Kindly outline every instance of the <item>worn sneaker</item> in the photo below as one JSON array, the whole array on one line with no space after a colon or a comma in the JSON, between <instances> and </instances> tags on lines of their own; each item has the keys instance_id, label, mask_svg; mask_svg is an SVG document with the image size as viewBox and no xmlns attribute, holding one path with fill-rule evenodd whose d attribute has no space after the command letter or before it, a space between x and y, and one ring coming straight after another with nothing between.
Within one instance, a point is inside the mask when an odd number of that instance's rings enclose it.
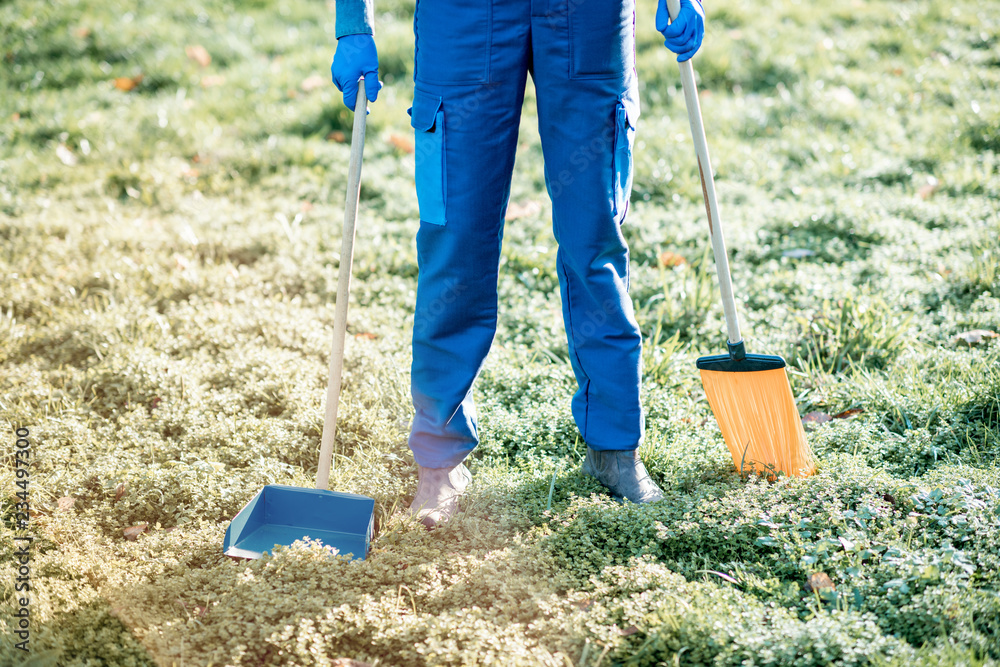
<instances>
[{"instance_id":1,"label":"worn sneaker","mask_svg":"<svg viewBox=\"0 0 1000 667\"><path fill-rule=\"evenodd\" d=\"M650 503L663 499L663 492L649 476L636 450L597 451L589 447L581 470L586 474L593 476L606 487L617 497L622 498L638 503Z\"/></svg>"},{"instance_id":2,"label":"worn sneaker","mask_svg":"<svg viewBox=\"0 0 1000 667\"><path fill-rule=\"evenodd\" d=\"M459 497L463 495L471 479L471 474L463 463L450 468L431 468L418 466L418 487L410 506L411 513L424 525L430 529L442 524L452 517L459 510Z\"/></svg>"}]
</instances>

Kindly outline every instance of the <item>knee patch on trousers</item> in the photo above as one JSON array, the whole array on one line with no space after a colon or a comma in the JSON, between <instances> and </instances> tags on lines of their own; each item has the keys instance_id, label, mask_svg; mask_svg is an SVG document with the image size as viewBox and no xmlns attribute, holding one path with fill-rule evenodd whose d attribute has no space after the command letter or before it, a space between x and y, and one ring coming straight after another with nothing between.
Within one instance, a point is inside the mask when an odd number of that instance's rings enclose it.
<instances>
[{"instance_id":1,"label":"knee patch on trousers","mask_svg":"<svg viewBox=\"0 0 1000 667\"><path fill-rule=\"evenodd\" d=\"M421 221L441 225L446 224L446 174L445 151L445 125L442 98L415 90L413 104L408 111L415 134L415 180Z\"/></svg>"}]
</instances>

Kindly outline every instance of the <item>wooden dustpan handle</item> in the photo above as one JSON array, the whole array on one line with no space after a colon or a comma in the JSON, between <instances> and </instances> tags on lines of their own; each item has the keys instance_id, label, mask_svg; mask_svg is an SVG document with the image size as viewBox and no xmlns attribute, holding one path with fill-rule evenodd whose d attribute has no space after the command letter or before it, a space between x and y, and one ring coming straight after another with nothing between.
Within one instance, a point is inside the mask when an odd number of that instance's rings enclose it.
<instances>
[{"instance_id":1,"label":"wooden dustpan handle","mask_svg":"<svg viewBox=\"0 0 1000 667\"><path fill-rule=\"evenodd\" d=\"M714 255L727 325L729 343L736 344L742 340L731 280L730 272L723 231L719 214L714 181L692 63L690 59L679 63L680 73L699 169ZM680 10L680 0L667 0L667 7L672 22Z\"/></svg>"},{"instance_id":2,"label":"wooden dustpan handle","mask_svg":"<svg viewBox=\"0 0 1000 667\"><path fill-rule=\"evenodd\" d=\"M332 354L330 358L326 406L316 484L317 489L328 489L341 388L347 323L347 317L356 223L359 198L367 110L364 77L359 80L352 135L348 182L338 277Z\"/></svg>"}]
</instances>

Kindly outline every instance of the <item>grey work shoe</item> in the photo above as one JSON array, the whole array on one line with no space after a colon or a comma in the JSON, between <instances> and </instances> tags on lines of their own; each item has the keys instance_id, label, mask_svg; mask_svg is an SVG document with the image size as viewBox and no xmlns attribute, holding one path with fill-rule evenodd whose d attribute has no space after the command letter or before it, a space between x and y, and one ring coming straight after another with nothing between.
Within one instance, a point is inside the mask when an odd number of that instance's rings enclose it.
<instances>
[{"instance_id":1,"label":"grey work shoe","mask_svg":"<svg viewBox=\"0 0 1000 667\"><path fill-rule=\"evenodd\" d=\"M424 525L430 529L444 523L459 510L459 497L463 495L471 479L471 474L463 463L450 468L429 468L418 465L418 487L410 506L411 513Z\"/></svg>"},{"instance_id":2,"label":"grey work shoe","mask_svg":"<svg viewBox=\"0 0 1000 667\"><path fill-rule=\"evenodd\" d=\"M650 503L663 499L663 492L649 476L636 450L597 451L589 447L581 470L586 474L593 476L616 496L638 503Z\"/></svg>"}]
</instances>

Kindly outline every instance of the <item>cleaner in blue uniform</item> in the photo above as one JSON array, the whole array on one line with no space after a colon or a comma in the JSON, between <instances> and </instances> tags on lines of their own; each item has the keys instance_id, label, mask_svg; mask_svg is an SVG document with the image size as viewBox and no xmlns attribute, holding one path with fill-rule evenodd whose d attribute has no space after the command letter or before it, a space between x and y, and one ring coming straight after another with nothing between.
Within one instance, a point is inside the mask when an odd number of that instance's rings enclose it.
<instances>
[{"instance_id":1,"label":"cleaner in blue uniform","mask_svg":"<svg viewBox=\"0 0 1000 667\"><path fill-rule=\"evenodd\" d=\"M561 297L571 363L579 386L570 407L588 451L582 468L619 497L640 503L662 499L662 492L649 477L636 451L645 433L640 397L641 338L629 294L628 248L620 230L628 211L633 171L632 148L640 111L635 63L635 0L417 0L414 19L415 46L414 95L410 114L415 136L415 179L421 219L416 239L419 271L412 344L412 398L416 413L408 440L420 473L411 511L430 528L452 517L471 477L463 461L479 442L472 387L494 339L498 312L498 268L526 78L530 73L535 87L546 184L551 201ZM336 34L338 43L331 70L346 105L353 110L362 75L367 99L374 102L380 89L371 0L337 0ZM665 0L657 0L656 26L680 61L690 59L701 45L705 17L699 0L682 0L679 16L669 23Z\"/></svg>"}]
</instances>

